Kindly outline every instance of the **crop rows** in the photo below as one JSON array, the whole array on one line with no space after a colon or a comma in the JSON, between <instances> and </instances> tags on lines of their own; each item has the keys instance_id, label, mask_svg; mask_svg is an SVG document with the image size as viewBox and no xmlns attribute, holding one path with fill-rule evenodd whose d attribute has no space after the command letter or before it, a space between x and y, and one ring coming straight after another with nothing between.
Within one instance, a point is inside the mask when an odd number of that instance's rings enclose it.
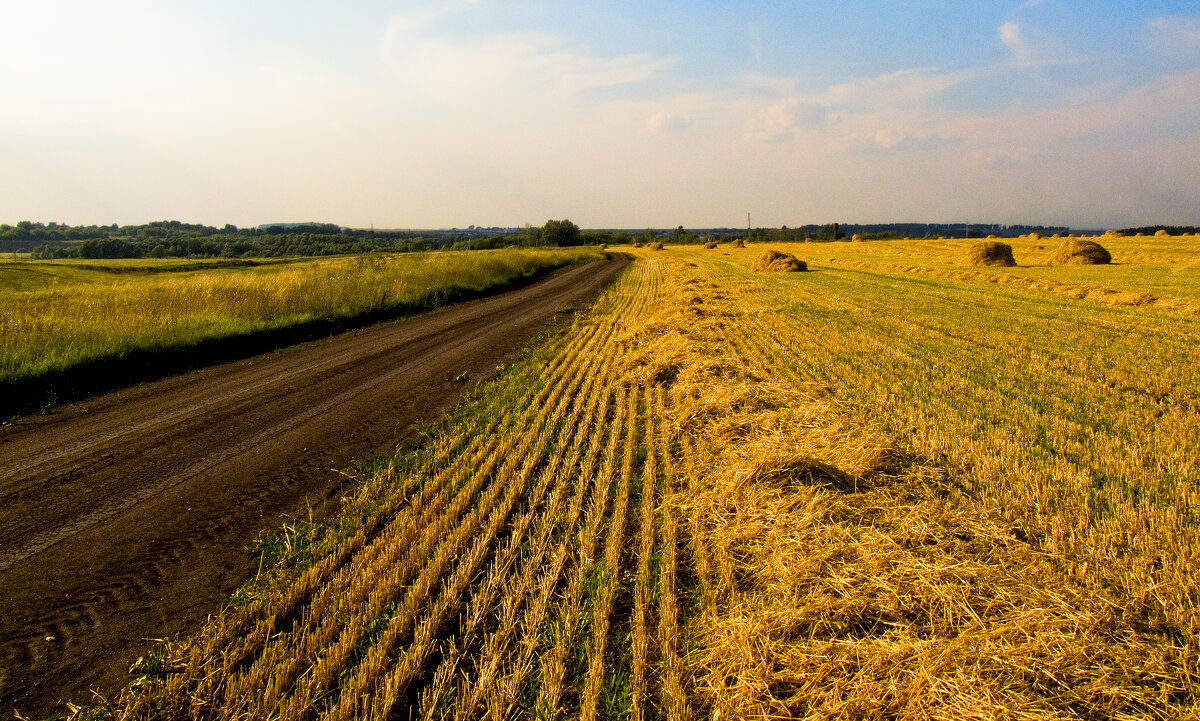
<instances>
[{"instance_id":1,"label":"crop rows","mask_svg":"<svg viewBox=\"0 0 1200 721\"><path fill-rule=\"evenodd\" d=\"M127 716L230 718L509 718L522 715L612 717L617 708L643 719L671 706L682 717L677 604L662 588L674 589L675 530L666 528L661 507L664 450L661 391L620 382L614 362L629 350L620 330L643 312L658 285L643 266L551 353L526 360L525 373L510 372L507 391L462 419L414 464L380 470L345 511L358 520L322 541L319 556L250 591L244 606L230 609L193 642L172 650L165 676L148 680L121 710ZM665 657L674 685L654 682Z\"/></svg>"}]
</instances>

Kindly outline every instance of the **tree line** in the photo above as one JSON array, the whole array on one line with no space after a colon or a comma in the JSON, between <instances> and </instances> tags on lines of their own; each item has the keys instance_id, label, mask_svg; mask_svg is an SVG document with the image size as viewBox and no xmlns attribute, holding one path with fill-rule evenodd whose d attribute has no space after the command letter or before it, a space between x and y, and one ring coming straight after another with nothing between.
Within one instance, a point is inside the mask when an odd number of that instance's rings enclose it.
<instances>
[{"instance_id":1,"label":"tree line","mask_svg":"<svg viewBox=\"0 0 1200 721\"><path fill-rule=\"evenodd\" d=\"M170 221L158 221L140 225L104 225L74 226L23 221L14 225L0 225L0 252L28 252L38 259L69 258L170 258L317 256L361 253L373 251L408 252L442 249L479 249L515 246L578 245L597 242L592 234L584 233L571 220L551 220L539 227L526 226L523 230L487 229L406 231L345 228L325 223L273 224L244 229L231 225L218 227Z\"/></svg>"}]
</instances>

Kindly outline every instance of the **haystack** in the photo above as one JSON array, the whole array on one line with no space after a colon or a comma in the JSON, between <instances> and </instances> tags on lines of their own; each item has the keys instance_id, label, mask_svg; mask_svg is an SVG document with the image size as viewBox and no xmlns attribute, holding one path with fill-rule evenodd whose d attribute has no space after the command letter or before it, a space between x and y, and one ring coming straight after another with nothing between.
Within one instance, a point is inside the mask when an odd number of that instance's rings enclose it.
<instances>
[{"instance_id":1,"label":"haystack","mask_svg":"<svg viewBox=\"0 0 1200 721\"><path fill-rule=\"evenodd\" d=\"M704 248L709 250L714 249L718 247L718 243L715 241L709 241L704 244Z\"/></svg>"},{"instance_id":2,"label":"haystack","mask_svg":"<svg viewBox=\"0 0 1200 721\"><path fill-rule=\"evenodd\" d=\"M742 248L746 247L744 240L740 238L736 238L731 242L731 247L736 248Z\"/></svg>"},{"instance_id":3,"label":"haystack","mask_svg":"<svg viewBox=\"0 0 1200 721\"><path fill-rule=\"evenodd\" d=\"M1053 264L1106 264L1111 263L1111 254L1103 247L1096 242L1077 238L1067 238L1055 253L1052 259Z\"/></svg>"},{"instance_id":4,"label":"haystack","mask_svg":"<svg viewBox=\"0 0 1200 721\"><path fill-rule=\"evenodd\" d=\"M656 251L660 251L664 249L663 243L659 242L653 242L648 245L649 250Z\"/></svg>"},{"instance_id":5,"label":"haystack","mask_svg":"<svg viewBox=\"0 0 1200 721\"><path fill-rule=\"evenodd\" d=\"M804 261L798 259L793 255L771 250L765 250L755 261L751 268L751 272L802 272L808 270L807 265Z\"/></svg>"},{"instance_id":6,"label":"haystack","mask_svg":"<svg viewBox=\"0 0 1200 721\"><path fill-rule=\"evenodd\" d=\"M1016 262L1014 258L1012 246L1006 243L991 240L987 240L973 244L968 251L967 255L963 262L964 266L975 267L989 266L1008 267L1015 266Z\"/></svg>"}]
</instances>

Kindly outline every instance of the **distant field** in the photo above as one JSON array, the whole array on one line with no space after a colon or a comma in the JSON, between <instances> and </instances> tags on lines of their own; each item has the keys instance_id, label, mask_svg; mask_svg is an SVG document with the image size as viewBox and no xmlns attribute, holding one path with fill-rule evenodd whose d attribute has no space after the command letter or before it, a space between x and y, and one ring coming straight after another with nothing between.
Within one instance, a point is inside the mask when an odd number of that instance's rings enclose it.
<instances>
[{"instance_id":1,"label":"distant field","mask_svg":"<svg viewBox=\"0 0 1200 721\"><path fill-rule=\"evenodd\" d=\"M1183 309L1150 304L1119 306L1046 288L913 272L908 265L955 271L957 252L949 240L939 249L912 243L789 245L814 271L779 275L748 272L763 247L646 250L595 306L480 389L424 446L363 472L360 489L337 518L265 541L259 549L266 567L199 636L158 648L137 665L141 683L104 712L119 718L694 718L1162 719L1196 717L1200 687L1200 318ZM1110 283L1096 268L1044 268L1019 270L1071 284ZM1123 276L1121 292L1149 292L1136 281L1157 273L1144 267ZM1169 251L1180 265L1200 257L1194 238Z\"/></svg>"},{"instance_id":2,"label":"distant field","mask_svg":"<svg viewBox=\"0 0 1200 721\"><path fill-rule=\"evenodd\" d=\"M1113 254L1113 264L1105 266L1064 266L1051 264L1051 258L1062 239L1044 237L1036 239L1024 237L1001 240L1013 246L1017 267L969 269L999 277L1006 276L1033 281L1049 281L1077 287L1089 287L1127 293L1146 293L1192 302L1196 310L1200 312L1200 236L1150 237L1093 237ZM847 261L949 271L962 271L961 262L969 245L979 241L962 239L910 240L859 243L851 242L805 244L796 246L815 260Z\"/></svg>"},{"instance_id":3,"label":"distant field","mask_svg":"<svg viewBox=\"0 0 1200 721\"><path fill-rule=\"evenodd\" d=\"M0 392L9 395L0 405L8 413L19 399L39 403L101 376L120 375L136 362L151 367L166 354L200 353L214 342L253 338L269 333L281 334L278 343L293 329L329 330L364 319L382 319L421 310L502 288L557 267L600 257L595 250L526 250L369 255L323 259L269 261L177 260L21 261L0 263Z\"/></svg>"}]
</instances>

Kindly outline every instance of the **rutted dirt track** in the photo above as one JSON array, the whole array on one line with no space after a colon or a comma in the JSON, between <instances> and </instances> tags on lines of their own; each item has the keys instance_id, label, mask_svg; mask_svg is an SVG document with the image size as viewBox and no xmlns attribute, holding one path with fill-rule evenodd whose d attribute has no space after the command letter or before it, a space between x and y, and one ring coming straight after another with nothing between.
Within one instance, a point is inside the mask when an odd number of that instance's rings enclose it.
<instances>
[{"instance_id":1,"label":"rutted dirt track","mask_svg":"<svg viewBox=\"0 0 1200 721\"><path fill-rule=\"evenodd\" d=\"M324 509L338 497L343 477L335 470L372 453L386 452L415 429L437 418L459 397L464 372L472 383L489 373L559 310L582 299L615 276L627 260L614 258L565 271L520 290L424 315L125 390L66 406L52 416L25 418L0 433L0 713L43 714L64 701L87 701L91 687L111 692L128 680L127 669L151 639L192 630L255 570L246 546L265 530Z\"/></svg>"}]
</instances>

